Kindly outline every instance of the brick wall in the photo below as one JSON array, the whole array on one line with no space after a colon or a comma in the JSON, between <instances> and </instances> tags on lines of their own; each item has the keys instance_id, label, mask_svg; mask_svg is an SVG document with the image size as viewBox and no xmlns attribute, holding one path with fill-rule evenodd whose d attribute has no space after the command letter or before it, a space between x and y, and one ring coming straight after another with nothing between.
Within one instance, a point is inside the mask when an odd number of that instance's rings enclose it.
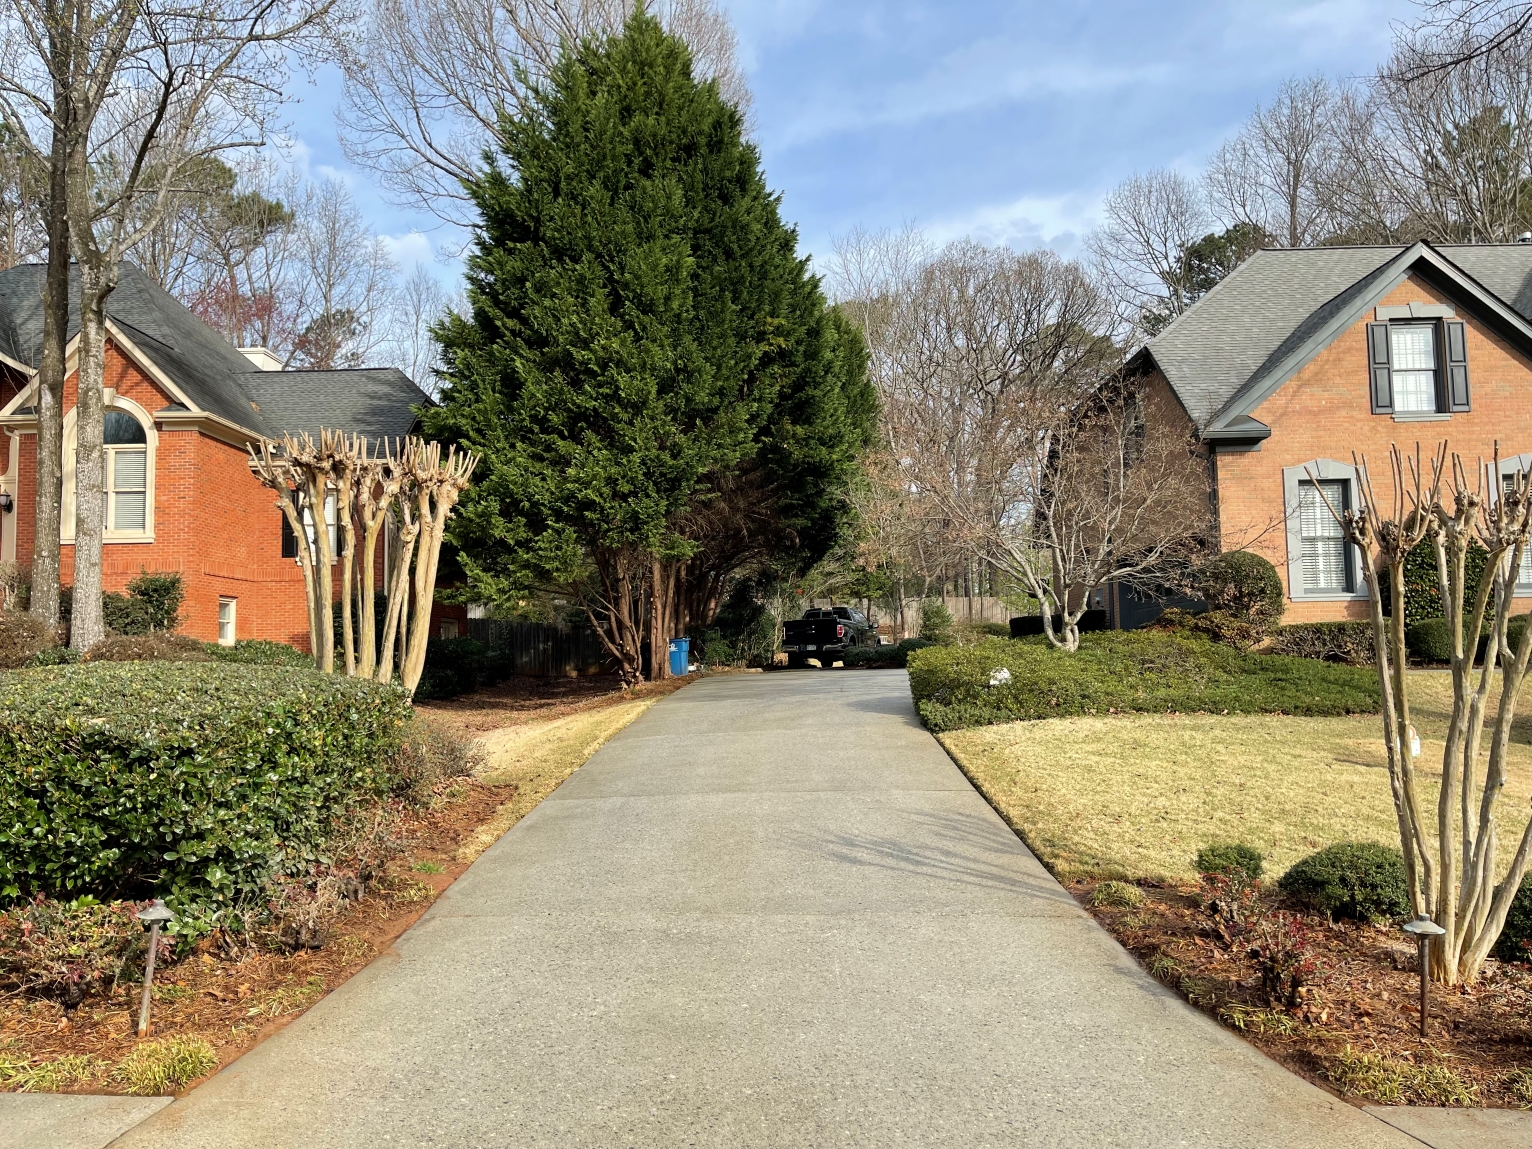
<instances>
[{"instance_id":1,"label":"brick wall","mask_svg":"<svg viewBox=\"0 0 1532 1149\"><path fill-rule=\"evenodd\" d=\"M307 611L301 573L295 562L280 558L281 516L271 493L250 473L245 450L194 431L158 429L153 542L107 542L103 548L103 586L118 593L142 570L180 573L185 587L182 632L200 639L216 641L219 597L236 598L236 637L274 639L307 647ZM17 453L17 561L30 565L35 535L36 434L21 434L12 441ZM173 400L110 343L107 349L106 385L153 414ZM61 566L65 583L73 581L73 546L62 547ZM75 406L75 380L71 376L65 387L65 411Z\"/></svg>"},{"instance_id":2,"label":"brick wall","mask_svg":"<svg viewBox=\"0 0 1532 1149\"><path fill-rule=\"evenodd\" d=\"M1390 443L1412 452L1417 442L1427 457L1443 439L1472 466L1477 458L1490 459L1498 439L1502 458L1532 451L1532 363L1497 333L1464 312L1462 305L1413 276L1379 303L1386 307L1416 302L1453 304L1465 321L1472 410L1434 421L1404 422L1371 413L1366 336L1369 312L1252 412L1253 417L1271 427L1273 433L1256 451L1217 450L1215 460L1220 540L1224 550L1247 548L1270 559L1287 585L1288 544L1284 519L1283 469L1323 458L1350 464L1353 451L1366 456L1377 497L1391 499L1388 460ZM1362 601L1289 601L1284 622L1366 617L1367 604ZM1532 603L1523 601L1516 608L1525 611Z\"/></svg>"}]
</instances>

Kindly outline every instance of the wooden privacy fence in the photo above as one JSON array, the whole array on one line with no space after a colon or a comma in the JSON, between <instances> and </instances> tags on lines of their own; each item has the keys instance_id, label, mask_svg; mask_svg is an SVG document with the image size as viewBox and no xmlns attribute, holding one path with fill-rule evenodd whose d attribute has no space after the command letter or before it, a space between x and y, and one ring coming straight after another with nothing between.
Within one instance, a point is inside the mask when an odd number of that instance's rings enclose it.
<instances>
[{"instance_id":1,"label":"wooden privacy fence","mask_svg":"<svg viewBox=\"0 0 1532 1149\"><path fill-rule=\"evenodd\" d=\"M490 653L509 655L511 674L547 677L561 677L599 673L613 669L612 661L595 632L587 627L562 628L538 623L492 619L468 619L468 635L483 645Z\"/></svg>"}]
</instances>

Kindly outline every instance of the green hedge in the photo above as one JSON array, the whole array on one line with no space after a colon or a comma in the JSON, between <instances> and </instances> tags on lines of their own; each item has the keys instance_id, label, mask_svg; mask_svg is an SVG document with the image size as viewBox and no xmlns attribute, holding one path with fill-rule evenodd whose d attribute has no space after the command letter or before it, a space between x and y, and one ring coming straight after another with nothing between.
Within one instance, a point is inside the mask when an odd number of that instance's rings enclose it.
<instances>
[{"instance_id":1,"label":"green hedge","mask_svg":"<svg viewBox=\"0 0 1532 1149\"><path fill-rule=\"evenodd\" d=\"M449 639L429 639L420 681L414 696L420 700L442 700L473 692L482 684L503 680L501 660L492 659L484 646L473 638L462 637Z\"/></svg>"},{"instance_id":2,"label":"green hedge","mask_svg":"<svg viewBox=\"0 0 1532 1149\"><path fill-rule=\"evenodd\" d=\"M228 902L253 893L272 872L299 872L312 859L337 813L392 786L387 764L411 711L400 689L295 668L163 663L88 663L0 675L0 898L89 894L99 897L172 895L185 902Z\"/></svg>"},{"instance_id":3,"label":"green hedge","mask_svg":"<svg viewBox=\"0 0 1532 1149\"><path fill-rule=\"evenodd\" d=\"M289 644L270 640L244 639L227 646L216 643L204 643L205 652L215 661L248 665L301 667L307 669L314 669L314 661L311 655Z\"/></svg>"},{"instance_id":4,"label":"green hedge","mask_svg":"<svg viewBox=\"0 0 1532 1149\"><path fill-rule=\"evenodd\" d=\"M1381 704L1376 674L1364 669L1276 655L1248 654L1201 639L1139 631L1083 634L1079 652L1059 652L1040 639L991 640L971 647L933 648L916 652L908 658L911 685L917 708L928 728L939 731L1003 722L1116 711L1150 712L1277 713L1296 715L1336 715L1375 712ZM1009 672L1009 681L989 685L1001 670Z\"/></svg>"},{"instance_id":5,"label":"green hedge","mask_svg":"<svg viewBox=\"0 0 1532 1149\"><path fill-rule=\"evenodd\" d=\"M905 639L898 644L848 648L842 658L845 667L861 667L878 669L891 668L905 668L908 657L914 651L931 647L937 644L921 638Z\"/></svg>"},{"instance_id":6,"label":"green hedge","mask_svg":"<svg viewBox=\"0 0 1532 1149\"><path fill-rule=\"evenodd\" d=\"M1272 637L1271 652L1275 654L1345 663L1354 666L1373 666L1375 658L1374 636L1370 620L1303 623L1281 626Z\"/></svg>"}]
</instances>

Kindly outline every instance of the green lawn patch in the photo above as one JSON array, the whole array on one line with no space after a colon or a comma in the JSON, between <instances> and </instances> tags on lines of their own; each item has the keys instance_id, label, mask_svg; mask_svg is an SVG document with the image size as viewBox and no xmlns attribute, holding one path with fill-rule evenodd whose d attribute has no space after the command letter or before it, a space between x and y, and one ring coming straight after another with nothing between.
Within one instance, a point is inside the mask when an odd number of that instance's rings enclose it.
<instances>
[{"instance_id":1,"label":"green lawn patch","mask_svg":"<svg viewBox=\"0 0 1532 1149\"><path fill-rule=\"evenodd\" d=\"M912 652L908 661L912 692L923 722L937 732L1022 720L1124 713L1284 714L1298 716L1334 716L1377 712L1381 702L1374 670L1277 655L1251 654L1195 637L1144 632L1103 632L1083 635L1077 653L1058 652L1043 639L989 640L970 647L941 647Z\"/></svg>"}]
</instances>

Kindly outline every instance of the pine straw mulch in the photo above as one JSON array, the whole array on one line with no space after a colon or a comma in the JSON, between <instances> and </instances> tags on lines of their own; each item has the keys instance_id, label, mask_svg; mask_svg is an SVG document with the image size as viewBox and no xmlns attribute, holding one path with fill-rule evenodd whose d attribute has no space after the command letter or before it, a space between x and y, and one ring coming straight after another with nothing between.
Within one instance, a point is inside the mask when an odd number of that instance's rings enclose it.
<instances>
[{"instance_id":1,"label":"pine straw mulch","mask_svg":"<svg viewBox=\"0 0 1532 1149\"><path fill-rule=\"evenodd\" d=\"M1204 890L1196 885L1138 887L1145 896L1138 906L1093 906L1095 882L1070 881L1074 896L1152 975L1291 1070L1344 1097L1368 1103L1532 1108L1532 965L1489 961L1477 985L1451 988L1432 983L1428 1039L1419 1034L1419 977L1415 950L1398 928L1329 920L1322 915L1295 914L1301 952L1313 967L1293 1006L1273 1001L1264 987L1261 967L1244 938L1220 936L1218 921L1204 910ZM1262 909L1293 911L1274 895L1261 892Z\"/></svg>"},{"instance_id":2,"label":"pine straw mulch","mask_svg":"<svg viewBox=\"0 0 1532 1149\"><path fill-rule=\"evenodd\" d=\"M201 940L191 952L156 971L151 1038L202 1038L214 1048L220 1069L301 1014L388 949L466 868L483 847L465 850L484 827L508 828L502 811L513 805L521 815L546 793L521 794L519 783L488 785L470 778L442 784L430 805L405 811L392 829L393 849L382 876L331 923L324 946L287 953L266 949L227 951L219 935ZM30 1088L85 1093L123 1092L111 1075L113 1066L138 1045L135 1029L142 983L135 979L106 998L91 998L69 1012L59 1002L13 995L0 998L0 1060L27 1061L45 1072ZM690 678L654 683L624 693L613 676L576 679L518 679L461 699L427 704L417 708L475 734L668 694L690 682ZM46 1075L48 1065L62 1058L89 1058L89 1072L50 1082ZM206 1074L176 1092L194 1087Z\"/></svg>"}]
</instances>

